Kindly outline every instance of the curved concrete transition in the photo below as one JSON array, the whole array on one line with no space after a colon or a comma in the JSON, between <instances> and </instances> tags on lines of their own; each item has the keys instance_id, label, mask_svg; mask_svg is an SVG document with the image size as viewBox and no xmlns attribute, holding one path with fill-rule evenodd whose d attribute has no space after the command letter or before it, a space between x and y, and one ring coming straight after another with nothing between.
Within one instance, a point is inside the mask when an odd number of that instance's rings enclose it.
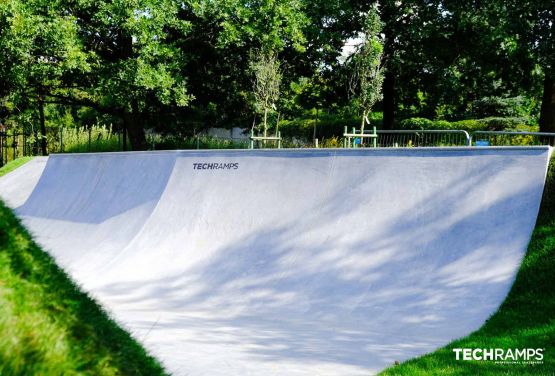
<instances>
[{"instance_id":1,"label":"curved concrete transition","mask_svg":"<svg viewBox=\"0 0 555 376\"><path fill-rule=\"evenodd\" d=\"M0 195L11 204L38 241L76 281L97 298L109 312L176 375L368 375L392 364L433 350L479 328L504 299L511 286L535 224L543 188L550 149L546 147L527 148L466 148L245 151L190 151L64 155L51 155L39 180L40 162L24 166L20 171L0 179ZM29 197L22 197L34 187Z\"/></svg>"}]
</instances>

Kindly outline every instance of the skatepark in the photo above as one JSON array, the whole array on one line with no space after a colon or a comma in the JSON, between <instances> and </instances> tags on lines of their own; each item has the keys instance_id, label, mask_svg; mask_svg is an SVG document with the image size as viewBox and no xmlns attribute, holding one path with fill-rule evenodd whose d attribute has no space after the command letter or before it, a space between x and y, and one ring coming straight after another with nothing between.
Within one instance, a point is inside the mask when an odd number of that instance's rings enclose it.
<instances>
[{"instance_id":1,"label":"skatepark","mask_svg":"<svg viewBox=\"0 0 555 376\"><path fill-rule=\"evenodd\" d=\"M34 159L0 180L0 197L10 206L46 252L125 329L175 375L372 375L395 363L430 352L480 328L506 298L525 253L538 215L551 149L547 147L424 148L138 152L91 154L59 154Z\"/></svg>"}]
</instances>

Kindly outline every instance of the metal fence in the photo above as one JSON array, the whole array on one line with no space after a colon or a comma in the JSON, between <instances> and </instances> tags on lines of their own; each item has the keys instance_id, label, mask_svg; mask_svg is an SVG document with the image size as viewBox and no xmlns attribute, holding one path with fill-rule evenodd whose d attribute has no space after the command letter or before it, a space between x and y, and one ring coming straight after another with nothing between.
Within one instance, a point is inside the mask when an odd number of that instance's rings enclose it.
<instances>
[{"instance_id":1,"label":"metal fence","mask_svg":"<svg viewBox=\"0 0 555 376\"><path fill-rule=\"evenodd\" d=\"M555 145L555 133L539 132L495 131L477 131L470 133L464 130L370 130L366 131L361 135L360 130L352 130L349 134L345 128L344 139L344 147L352 147L361 143L364 138L369 137L373 138L373 144L369 146L380 147L431 147L454 146L512 146Z\"/></svg>"},{"instance_id":2,"label":"metal fence","mask_svg":"<svg viewBox=\"0 0 555 376\"><path fill-rule=\"evenodd\" d=\"M470 145L479 146L492 146L531 145L555 145L555 133L539 132L520 132L516 131L512 132L508 131L477 131L472 133L470 143Z\"/></svg>"},{"instance_id":3,"label":"metal fence","mask_svg":"<svg viewBox=\"0 0 555 376\"><path fill-rule=\"evenodd\" d=\"M0 167L9 161L13 160L19 157L37 155L38 153L38 145L32 137L28 133L4 131L0 133Z\"/></svg>"},{"instance_id":4,"label":"metal fence","mask_svg":"<svg viewBox=\"0 0 555 376\"><path fill-rule=\"evenodd\" d=\"M361 136L360 131L353 129L350 134L345 129L344 138L344 147L351 147L362 141L356 139L358 138L371 137L373 138L372 146L377 147L424 147L457 146L466 146L470 145L471 136L465 130L374 130L368 130Z\"/></svg>"},{"instance_id":5,"label":"metal fence","mask_svg":"<svg viewBox=\"0 0 555 376\"><path fill-rule=\"evenodd\" d=\"M379 147L430 147L453 146L468 146L470 143L470 135L465 130L380 130L378 134L377 142Z\"/></svg>"}]
</instances>

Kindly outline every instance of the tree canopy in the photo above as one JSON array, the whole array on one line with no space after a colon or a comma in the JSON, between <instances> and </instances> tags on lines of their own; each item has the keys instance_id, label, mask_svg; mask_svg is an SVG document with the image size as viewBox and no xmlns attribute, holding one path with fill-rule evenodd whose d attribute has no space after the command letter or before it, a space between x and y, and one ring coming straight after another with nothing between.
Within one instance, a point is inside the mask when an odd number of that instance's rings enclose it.
<instances>
[{"instance_id":1,"label":"tree canopy","mask_svg":"<svg viewBox=\"0 0 555 376\"><path fill-rule=\"evenodd\" d=\"M56 117L69 116L75 126L89 126L91 118L107 120L130 139L133 149L146 149L145 128L159 132L186 135L210 127L251 127L253 120L263 122L260 110L253 78L253 56L273 56L279 64L278 96L270 101L284 119L300 119L323 113L343 120L358 116L361 105L350 101L353 73L371 67L378 76L358 96L364 107L383 112L383 127L391 128L407 117L454 120L493 116L526 116L530 124L538 124L542 130L555 131L554 5L552 0L517 1L379 0L375 2L308 0L190 0L186 1L166 0L2 0L0 8L0 123L13 124L45 136ZM356 51L347 47L364 41L369 29L368 14L375 14L373 34L364 44L367 48ZM45 140L40 146L46 152Z\"/></svg>"}]
</instances>

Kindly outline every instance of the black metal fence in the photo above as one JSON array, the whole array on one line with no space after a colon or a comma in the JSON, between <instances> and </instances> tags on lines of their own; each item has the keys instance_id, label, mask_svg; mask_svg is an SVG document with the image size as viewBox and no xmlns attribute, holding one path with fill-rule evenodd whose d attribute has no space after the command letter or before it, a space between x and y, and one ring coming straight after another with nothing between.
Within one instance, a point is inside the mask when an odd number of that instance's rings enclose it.
<instances>
[{"instance_id":1,"label":"black metal fence","mask_svg":"<svg viewBox=\"0 0 555 376\"><path fill-rule=\"evenodd\" d=\"M27 156L38 155L40 150L37 141L38 138L34 137L27 133L12 131L2 131L0 134L0 167L9 161L13 160L20 157Z\"/></svg>"}]
</instances>

